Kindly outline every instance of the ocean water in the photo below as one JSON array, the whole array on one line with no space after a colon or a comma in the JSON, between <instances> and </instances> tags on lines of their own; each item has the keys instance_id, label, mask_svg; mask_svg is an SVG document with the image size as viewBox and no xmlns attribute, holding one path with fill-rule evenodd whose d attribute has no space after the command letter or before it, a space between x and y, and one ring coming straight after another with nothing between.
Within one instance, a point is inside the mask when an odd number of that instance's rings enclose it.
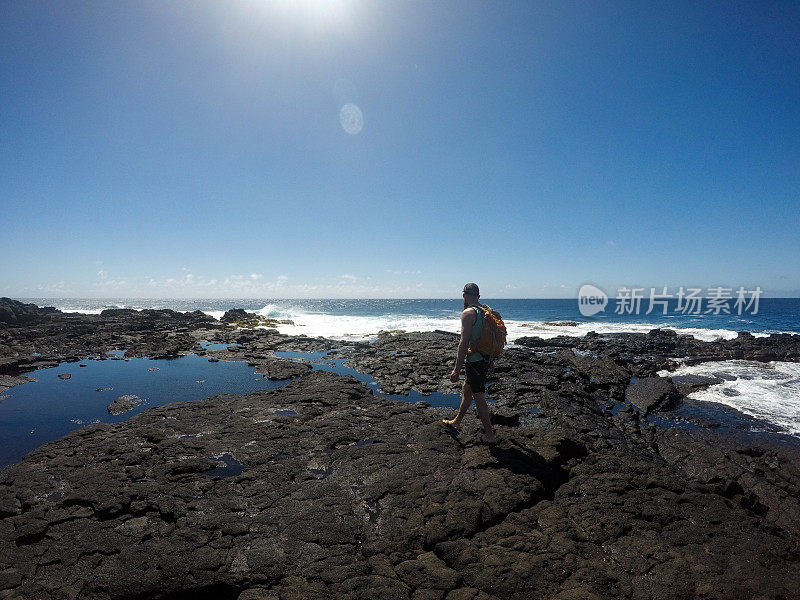
<instances>
[{"instance_id":1,"label":"ocean water","mask_svg":"<svg viewBox=\"0 0 800 600\"><path fill-rule=\"evenodd\" d=\"M659 372L659 376L682 375L693 375L712 376L724 381L688 395L691 399L706 402L723 404L730 406L747 415L770 422L786 433L800 437L800 363L774 361L766 363L742 360L730 360L717 362L708 362L695 365L684 365L672 372L666 371Z\"/></svg>"},{"instance_id":2,"label":"ocean water","mask_svg":"<svg viewBox=\"0 0 800 600\"><path fill-rule=\"evenodd\" d=\"M230 308L241 308L266 317L292 320L294 325L279 325L279 331L292 335L300 334L338 339L370 339L383 330L424 331L443 330L458 333L461 299L408 299L280 300L258 299L82 299L34 299L21 299L42 306L54 306L60 310L96 314L107 308L168 308L179 311L200 310L219 319ZM598 333L629 332L646 332L657 327L666 327L706 341L735 338L738 331L748 331L758 336L778 332L800 333L800 298L760 298L758 314L737 314L734 305L730 304L731 314L683 314L677 311L674 299L667 307L666 315L656 311L646 315L647 302L643 302L641 314L616 314L611 305L603 312L591 317L581 316L576 299L489 299L483 300L502 314L508 330L509 341L531 335L547 338L563 335L583 336L591 330ZM564 325L570 321L577 325Z\"/></svg>"}]
</instances>

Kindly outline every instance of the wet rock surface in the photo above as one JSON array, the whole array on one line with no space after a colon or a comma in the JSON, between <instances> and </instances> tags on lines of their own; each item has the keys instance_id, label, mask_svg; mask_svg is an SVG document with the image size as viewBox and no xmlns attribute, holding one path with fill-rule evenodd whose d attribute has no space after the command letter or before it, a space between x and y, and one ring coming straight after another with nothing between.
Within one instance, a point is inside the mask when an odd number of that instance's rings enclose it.
<instances>
[{"instance_id":1,"label":"wet rock surface","mask_svg":"<svg viewBox=\"0 0 800 600\"><path fill-rule=\"evenodd\" d=\"M14 386L32 381L36 381L33 378L24 376L0 375L0 393L4 392Z\"/></svg>"},{"instance_id":2,"label":"wet rock surface","mask_svg":"<svg viewBox=\"0 0 800 600\"><path fill-rule=\"evenodd\" d=\"M649 377L634 380L630 383L626 391L626 400L645 414L660 410L669 410L677 406L680 401L681 396L675 385L670 379L662 377Z\"/></svg>"},{"instance_id":3,"label":"wet rock surface","mask_svg":"<svg viewBox=\"0 0 800 600\"><path fill-rule=\"evenodd\" d=\"M128 356L147 356L153 358L167 358L201 350L196 338L189 333L205 330L208 335L225 326L201 312L181 313L169 310L151 310L137 311L125 309L104 310L100 315L87 315L75 313L63 313L54 309L36 309L34 305L24 305L16 301L0 298L0 315L4 311L17 314L24 310L25 319L0 321L0 373L12 375L91 357L103 359L111 350L127 350Z\"/></svg>"},{"instance_id":4,"label":"wet rock surface","mask_svg":"<svg viewBox=\"0 0 800 600\"><path fill-rule=\"evenodd\" d=\"M123 350L126 357L146 357L156 359L166 359L194 353L218 359L252 362L259 372L274 380L299 376L309 368L274 356L274 350L303 351L328 350L333 344L322 338L283 335L272 329L244 329L221 322L199 311L184 313L168 310L106 309L99 315L63 313L54 309L42 309L5 298L0 298L0 377L14 377L26 372L90 358L104 360L110 351ZM237 353L225 352L205 352L200 341L211 341L232 344L247 344L247 348ZM0 388L8 389L11 379L0 380Z\"/></svg>"},{"instance_id":5,"label":"wet rock surface","mask_svg":"<svg viewBox=\"0 0 800 600\"><path fill-rule=\"evenodd\" d=\"M547 418L497 428L500 440L494 448L480 444L474 419L457 435L438 422L447 411L380 399L353 379L316 371L281 389L153 408L122 424L89 426L42 447L0 473L0 595L6 598L187 598L205 594L219 598L572 598L794 597L800 590L797 527L797 458L774 449L715 446L705 461L684 449L704 442L660 433L649 446L643 436L626 436L585 397L570 399L572 418L562 419L553 404ZM243 468L230 477L213 475L222 456L233 457ZM592 424L593 436L574 426Z\"/></svg>"},{"instance_id":6,"label":"wet rock surface","mask_svg":"<svg viewBox=\"0 0 800 600\"><path fill-rule=\"evenodd\" d=\"M232 309L225 312L221 318L221 322L243 328L266 327L274 327L277 325L294 325L294 321L287 319L278 319L266 317L248 312L243 309Z\"/></svg>"},{"instance_id":7,"label":"wet rock surface","mask_svg":"<svg viewBox=\"0 0 800 600\"><path fill-rule=\"evenodd\" d=\"M40 308L36 305L31 303L26 304L18 301L14 301L7 298L0 298L0 323L5 324L28 324L38 322L45 315L57 312L53 307Z\"/></svg>"},{"instance_id":8,"label":"wet rock surface","mask_svg":"<svg viewBox=\"0 0 800 600\"><path fill-rule=\"evenodd\" d=\"M142 399L135 395L123 395L114 400L107 408L108 412L112 415L118 415L134 409L142 403Z\"/></svg>"},{"instance_id":9,"label":"wet rock surface","mask_svg":"<svg viewBox=\"0 0 800 600\"><path fill-rule=\"evenodd\" d=\"M456 391L448 379L458 338L450 333L383 334L372 344L345 344L317 338L287 337L268 329L245 330L199 322L160 330L168 341L178 335L227 343L225 350L203 351L211 360L245 360L269 376L298 378L280 389L152 408L120 424L88 426L33 451L23 461L0 470L0 598L172 599L205 598L236 599L363 598L455 600L609 598L800 598L800 446L795 438L728 430L700 421L691 427L654 425L652 415L667 419L690 391L714 382L661 379L655 374L681 356L695 361L735 358L797 360L796 342L779 336L706 343L663 334L539 340L531 337L504 352L491 373L489 397L499 443L491 447L480 443L477 419L469 415L459 433L439 423L454 412L379 398L359 382L275 357L275 350L333 351L329 354L376 378L387 393ZM139 316L116 314L127 336L147 344L148 335L130 333ZM36 337L6 327L0 333L20 349ZM101 319L79 326L87 341L109 325ZM43 356L62 338L50 334L36 343Z\"/></svg>"},{"instance_id":10,"label":"wet rock surface","mask_svg":"<svg viewBox=\"0 0 800 600\"><path fill-rule=\"evenodd\" d=\"M599 335L591 332L582 338L560 336L545 340L537 337L528 337L517 339L514 344L531 348L572 348L585 352L590 352L628 361L634 364L642 364L641 377L652 376L660 369L669 367L671 359L686 357L689 364L711 360L742 359L760 361L785 360L796 361L800 358L800 336L788 334L773 334L768 337L756 337L748 332L739 332L735 339L710 342L700 341L690 335L678 333L668 329L653 329L648 334L620 333Z\"/></svg>"},{"instance_id":11,"label":"wet rock surface","mask_svg":"<svg viewBox=\"0 0 800 600\"><path fill-rule=\"evenodd\" d=\"M414 389L424 394L435 392L450 393L458 393L460 385L452 384L448 377L453 365L459 337L453 333L437 331L433 332L400 334L386 332L381 333L372 344L342 349L332 352L329 356L348 359L347 364L360 372L367 373L378 379L383 391L389 394L405 394L410 389Z\"/></svg>"}]
</instances>

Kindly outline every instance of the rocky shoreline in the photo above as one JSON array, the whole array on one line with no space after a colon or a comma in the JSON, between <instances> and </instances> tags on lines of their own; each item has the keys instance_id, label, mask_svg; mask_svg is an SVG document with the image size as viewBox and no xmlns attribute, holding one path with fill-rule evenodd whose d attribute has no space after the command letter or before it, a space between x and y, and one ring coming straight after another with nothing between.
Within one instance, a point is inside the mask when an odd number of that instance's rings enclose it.
<instances>
[{"instance_id":1,"label":"rocky shoreline","mask_svg":"<svg viewBox=\"0 0 800 600\"><path fill-rule=\"evenodd\" d=\"M222 323L201 313L113 310L97 315L74 315L0 299L0 384L7 388L26 371L124 349L127 356L175 357L196 352L213 360L244 360L268 378L295 380L279 389L151 408L123 423L87 426L41 447L0 472L0 598L183 599L397 598L418 600L656 598L800 598L800 445L780 436L726 429L707 415L681 427L669 419L689 394L714 380L659 377L678 357L687 362L731 359L800 361L800 336L740 337L729 341L703 342L665 330L636 334L517 340L496 363L489 386L498 445L479 444L476 419L468 419L458 435L440 424L453 411L381 398L360 382L275 356L274 351L324 351L377 380L385 393L455 393L458 387L446 380L458 337L447 332L382 334L371 344L279 335L275 330L243 328L242 315L233 311ZM225 350L205 350L202 340L226 343Z\"/></svg>"}]
</instances>

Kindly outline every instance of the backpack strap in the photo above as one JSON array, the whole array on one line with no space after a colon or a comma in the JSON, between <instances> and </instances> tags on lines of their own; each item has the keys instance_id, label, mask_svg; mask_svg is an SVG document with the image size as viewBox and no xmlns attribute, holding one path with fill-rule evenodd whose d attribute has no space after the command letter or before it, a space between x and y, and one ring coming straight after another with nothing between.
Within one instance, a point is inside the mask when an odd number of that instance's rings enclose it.
<instances>
[{"instance_id":1,"label":"backpack strap","mask_svg":"<svg viewBox=\"0 0 800 600\"><path fill-rule=\"evenodd\" d=\"M480 315L481 320L482 318L482 327L486 325L483 322L485 318L484 310L485 310L483 306L479 304L480 305L473 305L469 308L474 308L476 312L476 325L477 323L478 315ZM468 347L467 356L470 356L474 351L473 347L473 343L477 342L477 340L470 340Z\"/></svg>"}]
</instances>

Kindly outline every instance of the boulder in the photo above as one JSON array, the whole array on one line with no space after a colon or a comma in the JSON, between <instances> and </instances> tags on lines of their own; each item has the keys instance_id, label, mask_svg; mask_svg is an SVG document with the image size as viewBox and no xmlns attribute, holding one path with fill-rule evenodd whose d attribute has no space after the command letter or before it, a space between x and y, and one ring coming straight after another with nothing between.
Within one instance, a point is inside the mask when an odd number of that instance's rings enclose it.
<instances>
[{"instance_id":1,"label":"boulder","mask_svg":"<svg viewBox=\"0 0 800 600\"><path fill-rule=\"evenodd\" d=\"M703 390L712 385L722 383L723 379L717 377L702 375L679 375L669 377L681 395L685 397L696 391Z\"/></svg>"},{"instance_id":2,"label":"boulder","mask_svg":"<svg viewBox=\"0 0 800 600\"><path fill-rule=\"evenodd\" d=\"M254 316L250 313L238 307L237 309L231 309L225 312L225 314L221 317L220 321L227 323L231 323L248 320Z\"/></svg>"},{"instance_id":3,"label":"boulder","mask_svg":"<svg viewBox=\"0 0 800 600\"><path fill-rule=\"evenodd\" d=\"M674 409L680 401L681 396L673 382L669 378L655 377L636 379L628 387L626 391L626 400L645 414L652 412Z\"/></svg>"},{"instance_id":4,"label":"boulder","mask_svg":"<svg viewBox=\"0 0 800 600\"><path fill-rule=\"evenodd\" d=\"M131 410L135 408L141 404L142 399L134 395L123 395L114 400L108 407L107 409L110 414L115 416Z\"/></svg>"},{"instance_id":5,"label":"boulder","mask_svg":"<svg viewBox=\"0 0 800 600\"><path fill-rule=\"evenodd\" d=\"M52 307L40 308L36 305L31 303L23 303L19 301L4 297L0 298L0 323L10 324L14 325L19 324L31 324L45 320L47 315L60 312Z\"/></svg>"}]
</instances>

